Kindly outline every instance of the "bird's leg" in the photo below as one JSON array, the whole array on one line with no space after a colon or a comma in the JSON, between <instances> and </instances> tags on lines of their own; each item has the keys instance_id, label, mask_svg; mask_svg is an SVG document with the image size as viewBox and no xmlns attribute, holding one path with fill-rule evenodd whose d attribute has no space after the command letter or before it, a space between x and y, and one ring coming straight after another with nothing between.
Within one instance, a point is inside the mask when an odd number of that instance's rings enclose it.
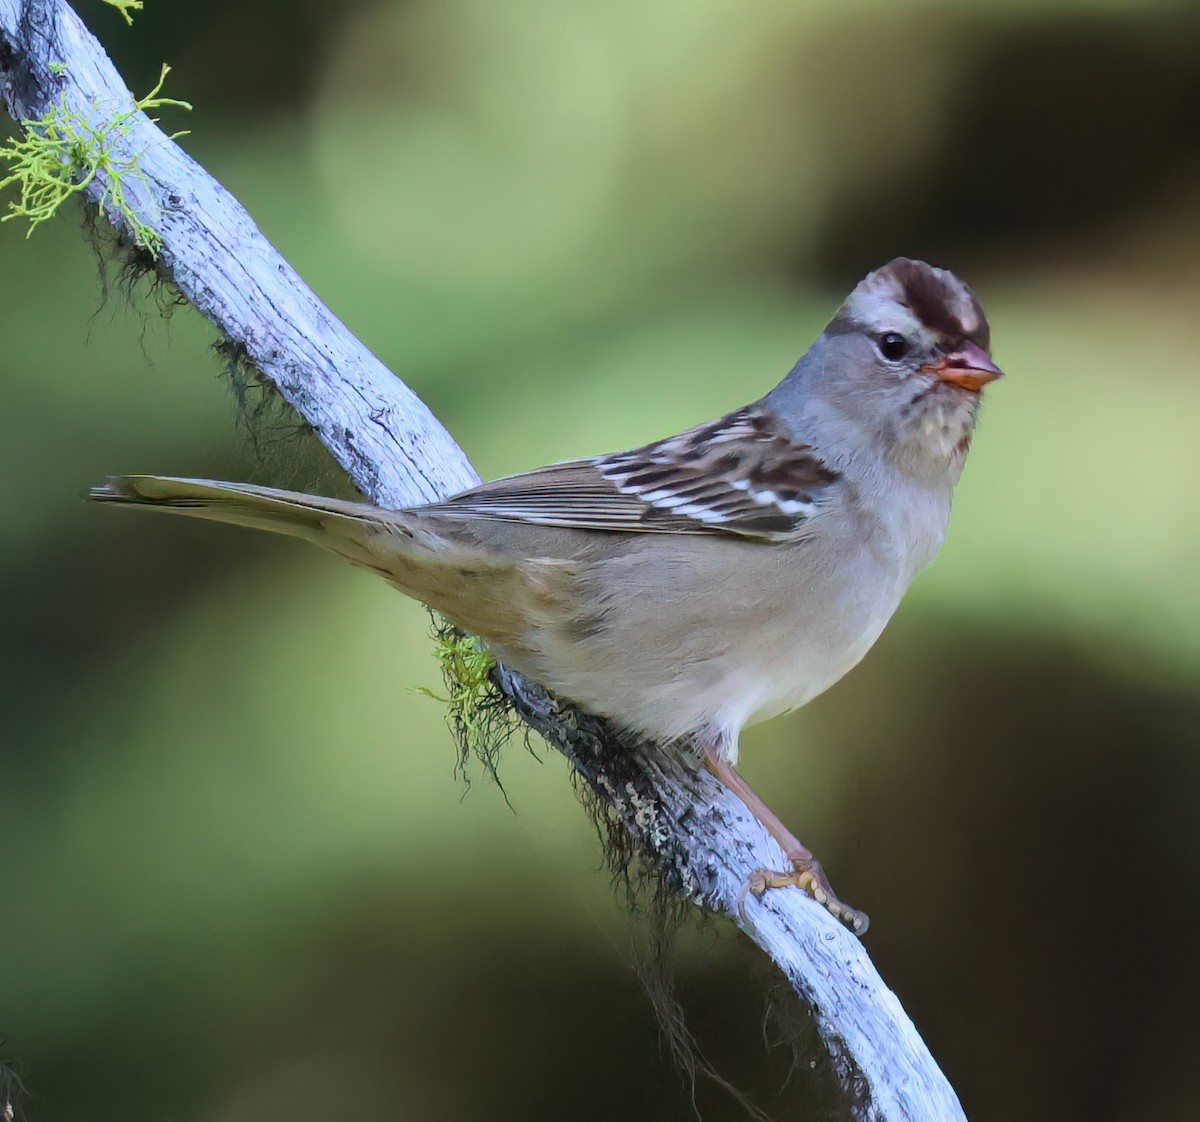
<instances>
[{"instance_id":1,"label":"bird's leg","mask_svg":"<svg viewBox=\"0 0 1200 1122\"><path fill-rule=\"evenodd\" d=\"M780 845L792 863L792 871L757 870L747 883L745 891L761 896L770 889L788 886L798 886L823 906L836 918L857 934L865 933L869 924L867 915L843 903L833 891L819 861L771 810L734 767L720 757L717 751L707 750L704 756L705 766L744 803L751 813Z\"/></svg>"}]
</instances>

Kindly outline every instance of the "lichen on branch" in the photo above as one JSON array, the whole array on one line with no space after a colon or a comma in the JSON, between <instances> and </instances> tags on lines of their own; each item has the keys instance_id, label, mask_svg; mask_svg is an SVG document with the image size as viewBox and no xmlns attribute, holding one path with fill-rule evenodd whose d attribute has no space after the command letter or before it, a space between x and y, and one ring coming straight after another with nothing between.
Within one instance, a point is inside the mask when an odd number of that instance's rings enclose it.
<instances>
[{"instance_id":1,"label":"lichen on branch","mask_svg":"<svg viewBox=\"0 0 1200 1122\"><path fill-rule=\"evenodd\" d=\"M103 214L120 216L137 245L157 257L163 242L159 233L139 218L130 204L126 186L131 177L148 183L140 166L141 152L130 156L125 150L137 113L168 107L191 110L190 103L160 95L170 68L164 63L157 85L144 97L133 102L132 106L104 121L95 102L88 116L69 105L65 94L42 118L21 122L25 135L9 139L0 149L0 160L7 161L9 174L0 181L0 190L13 186L20 197L9 201L8 212L0 221L21 218L29 219L28 237L39 224L49 220L71 196L82 195L94 182L101 186L95 201ZM186 134L186 130L172 134L170 141Z\"/></svg>"},{"instance_id":2,"label":"lichen on branch","mask_svg":"<svg viewBox=\"0 0 1200 1122\"><path fill-rule=\"evenodd\" d=\"M447 723L459 749L459 766L465 769L471 757L475 757L498 783L497 765L500 749L521 726L511 701L497 685L495 675L497 660L478 638L463 632L447 621L434 616L432 636L435 642L434 654L442 670L446 693L442 695L426 687L418 687L416 692L445 704Z\"/></svg>"},{"instance_id":3,"label":"lichen on branch","mask_svg":"<svg viewBox=\"0 0 1200 1122\"><path fill-rule=\"evenodd\" d=\"M143 0L104 0L104 2L118 11L125 21L128 26L132 26L133 20L131 13L133 11L141 11L144 7Z\"/></svg>"}]
</instances>

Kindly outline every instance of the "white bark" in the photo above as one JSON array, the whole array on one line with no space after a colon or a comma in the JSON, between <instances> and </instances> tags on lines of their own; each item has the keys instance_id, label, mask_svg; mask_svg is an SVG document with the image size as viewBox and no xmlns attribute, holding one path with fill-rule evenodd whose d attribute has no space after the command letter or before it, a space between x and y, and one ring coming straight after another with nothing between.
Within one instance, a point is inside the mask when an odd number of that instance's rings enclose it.
<instances>
[{"instance_id":1,"label":"white bark","mask_svg":"<svg viewBox=\"0 0 1200 1122\"><path fill-rule=\"evenodd\" d=\"M564 711L538 687L506 673L502 681L524 718L569 758L601 798L617 808L642 852L699 904L727 914L774 962L813 1013L846 1094L847 1117L894 1122L949 1122L965 1118L956 1097L893 993L880 978L860 941L797 889L778 889L737 906L747 879L758 868L784 868L784 855L740 802L704 771L670 769L643 747L626 745L616 772L610 765L615 738L603 725ZM162 235L161 272L266 376L309 423L364 495L385 508L412 505L465 488L478 480L469 460L419 399L371 354L319 300L268 242L238 202L153 124L139 114L126 140L131 155L139 152L145 183L127 180L126 187L139 218ZM0 93L16 121L36 119L63 98L78 111L104 120L133 101L105 53L64 0L0 0Z\"/></svg>"}]
</instances>

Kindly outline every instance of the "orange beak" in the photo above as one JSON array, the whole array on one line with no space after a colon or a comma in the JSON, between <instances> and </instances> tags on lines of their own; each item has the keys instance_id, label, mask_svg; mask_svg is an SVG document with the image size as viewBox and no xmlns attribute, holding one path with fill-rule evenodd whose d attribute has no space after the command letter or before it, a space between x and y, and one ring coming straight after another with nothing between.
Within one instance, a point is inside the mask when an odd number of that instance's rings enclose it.
<instances>
[{"instance_id":1,"label":"orange beak","mask_svg":"<svg viewBox=\"0 0 1200 1122\"><path fill-rule=\"evenodd\" d=\"M922 372L931 373L941 380L972 392L980 392L985 385L1003 376L1003 372L992 360L983 349L972 343L968 343L936 363L922 367Z\"/></svg>"}]
</instances>

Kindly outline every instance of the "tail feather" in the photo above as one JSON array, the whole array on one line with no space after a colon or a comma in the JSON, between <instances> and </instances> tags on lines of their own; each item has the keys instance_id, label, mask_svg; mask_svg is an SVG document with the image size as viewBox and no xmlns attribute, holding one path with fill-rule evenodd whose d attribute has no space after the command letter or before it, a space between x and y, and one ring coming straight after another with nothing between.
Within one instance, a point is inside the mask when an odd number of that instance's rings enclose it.
<instances>
[{"instance_id":1,"label":"tail feather","mask_svg":"<svg viewBox=\"0 0 1200 1122\"><path fill-rule=\"evenodd\" d=\"M89 489L88 498L94 502L148 507L210 520L257 528L304 538L335 549L329 537L355 536L355 527L378 524L380 510L367 504L326 498L249 484L196 479L144 475L111 477L103 484Z\"/></svg>"},{"instance_id":2,"label":"tail feather","mask_svg":"<svg viewBox=\"0 0 1200 1122\"><path fill-rule=\"evenodd\" d=\"M98 503L143 507L276 532L308 540L384 577L395 587L438 611L463 628L513 652L519 651L544 602L567 577L570 566L550 561L513 559L462 536L450 534L440 520L423 518L419 511L388 511L369 505L242 483L157 476L117 476L90 490L87 498Z\"/></svg>"}]
</instances>

